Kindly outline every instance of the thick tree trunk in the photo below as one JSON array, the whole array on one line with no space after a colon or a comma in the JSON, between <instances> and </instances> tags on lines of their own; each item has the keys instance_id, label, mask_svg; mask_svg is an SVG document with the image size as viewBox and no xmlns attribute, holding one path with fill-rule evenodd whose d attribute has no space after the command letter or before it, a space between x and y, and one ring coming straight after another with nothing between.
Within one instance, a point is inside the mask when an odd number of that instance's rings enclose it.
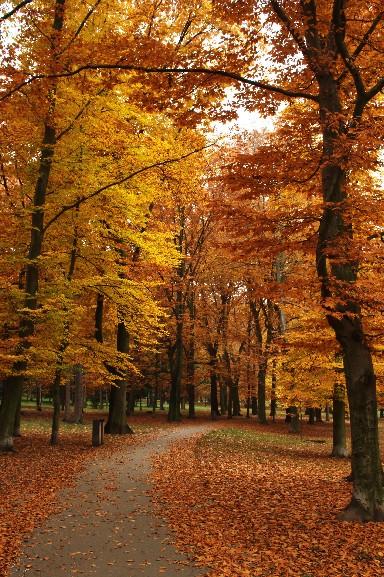
<instances>
[{"instance_id":1,"label":"thick tree trunk","mask_svg":"<svg viewBox=\"0 0 384 577\"><path fill-rule=\"evenodd\" d=\"M345 167L348 160L345 136L347 129L344 122L344 111L341 106L338 80L334 78L332 70L324 68L317 76L319 87L320 121L323 137L322 189L324 206L319 228L316 258L317 272L321 283L323 300L328 322L333 329L342 350L350 412L352 457L353 490L351 503L340 515L340 519L365 521L374 520L384 520L384 498L383 477L378 438L376 383L371 354L365 338L361 317L361 308L353 289L357 279L358 266L352 241L353 233L353 216L350 210L346 188L347 173ZM363 104L359 102L357 117L362 113ZM308 36L307 39L311 46L315 37Z\"/></svg>"},{"instance_id":2,"label":"thick tree trunk","mask_svg":"<svg viewBox=\"0 0 384 577\"><path fill-rule=\"evenodd\" d=\"M344 458L349 456L346 444L345 410L345 396L344 387L341 385L334 385L333 404L333 445L332 456L335 457Z\"/></svg>"},{"instance_id":3,"label":"thick tree trunk","mask_svg":"<svg viewBox=\"0 0 384 577\"><path fill-rule=\"evenodd\" d=\"M322 411L321 407L319 408L315 408L315 422L317 423L321 423L323 422L322 417Z\"/></svg>"},{"instance_id":4,"label":"thick tree trunk","mask_svg":"<svg viewBox=\"0 0 384 577\"><path fill-rule=\"evenodd\" d=\"M3 381L3 397L0 412L0 451L13 451L13 438L15 422L15 419L21 399L23 383L24 380L22 376L15 375L7 378Z\"/></svg>"},{"instance_id":5,"label":"thick tree trunk","mask_svg":"<svg viewBox=\"0 0 384 577\"><path fill-rule=\"evenodd\" d=\"M376 382L370 350L365 342L360 319L343 318L331 321L334 327L339 341L342 345L350 413L352 453L351 458L353 481L352 501L340 515L340 519L362 521L377 520L384 521L384 497L383 476L378 437L378 424L376 390Z\"/></svg>"}]
</instances>

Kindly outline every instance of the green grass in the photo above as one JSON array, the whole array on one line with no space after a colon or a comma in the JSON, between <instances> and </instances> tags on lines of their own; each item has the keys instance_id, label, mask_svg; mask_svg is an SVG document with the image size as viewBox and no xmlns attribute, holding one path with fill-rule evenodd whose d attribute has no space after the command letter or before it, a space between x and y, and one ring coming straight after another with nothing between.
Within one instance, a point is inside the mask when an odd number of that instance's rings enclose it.
<instances>
[{"instance_id":1,"label":"green grass","mask_svg":"<svg viewBox=\"0 0 384 577\"><path fill-rule=\"evenodd\" d=\"M229 451L248 453L258 453L261 451L269 451L279 449L285 450L296 449L308 449L308 440L303 439L298 436L288 434L284 435L266 431L267 432L251 431L240 428L229 428L227 429L213 430L200 439L199 444L201 448L208 447L219 452L228 450Z\"/></svg>"}]
</instances>

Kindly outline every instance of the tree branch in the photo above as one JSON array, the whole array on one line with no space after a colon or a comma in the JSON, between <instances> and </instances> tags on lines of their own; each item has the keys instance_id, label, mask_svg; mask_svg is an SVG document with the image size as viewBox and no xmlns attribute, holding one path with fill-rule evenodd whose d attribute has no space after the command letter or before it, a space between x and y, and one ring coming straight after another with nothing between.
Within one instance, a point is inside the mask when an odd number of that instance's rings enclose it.
<instances>
[{"instance_id":1,"label":"tree branch","mask_svg":"<svg viewBox=\"0 0 384 577\"><path fill-rule=\"evenodd\" d=\"M0 17L0 21L4 21L9 18L17 12L22 8L33 1L34 0L24 0L18 4L12 9L7 13L3 15Z\"/></svg>"},{"instance_id":2,"label":"tree branch","mask_svg":"<svg viewBox=\"0 0 384 577\"><path fill-rule=\"evenodd\" d=\"M67 205L63 206L61 210L48 221L43 230L44 232L66 212L97 196L106 190L124 183L138 175L155 168L183 160L214 145L210 144L175 158L173 158L158 162L148 165L137 170L124 177L110 183L99 188L88 195L79 197L76 201Z\"/></svg>"},{"instance_id":3,"label":"tree branch","mask_svg":"<svg viewBox=\"0 0 384 577\"><path fill-rule=\"evenodd\" d=\"M334 28L334 35L337 47L346 67L352 76L357 91L358 99L364 100L366 96L366 92L363 79L358 68L355 64L353 59L349 52L344 40L345 34L345 0L334 0L332 20Z\"/></svg>"},{"instance_id":4,"label":"tree branch","mask_svg":"<svg viewBox=\"0 0 384 577\"><path fill-rule=\"evenodd\" d=\"M76 76L81 72L87 70L121 70L145 73L154 73L203 74L227 78L264 90L292 98L301 98L318 102L318 96L313 94L300 91L291 90L287 89L267 83L251 79L231 71L211 69L202 67L181 68L175 67L149 67L127 64L115 63L117 64L89 64L81 66L74 70L55 74L37 74L22 82L4 94L0 99L1 102L19 90L35 81L52 78L64 78Z\"/></svg>"}]
</instances>

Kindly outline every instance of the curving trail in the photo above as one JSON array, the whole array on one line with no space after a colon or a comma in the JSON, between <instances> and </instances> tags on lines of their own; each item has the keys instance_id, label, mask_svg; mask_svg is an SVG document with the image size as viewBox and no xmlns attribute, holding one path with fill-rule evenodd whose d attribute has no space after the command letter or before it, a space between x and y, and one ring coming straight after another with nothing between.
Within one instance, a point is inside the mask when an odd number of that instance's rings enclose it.
<instances>
[{"instance_id":1,"label":"curving trail","mask_svg":"<svg viewBox=\"0 0 384 577\"><path fill-rule=\"evenodd\" d=\"M181 426L176 429L162 432L158 438L131 450L120 451L108 457L97 457L82 475L74 488L66 491L60 497L66 506L65 510L49 518L42 527L36 530L25 544L20 561L10 572L10 577L70 577L74 575L84 575L88 577L157 577L163 575L167 577L200 577L206 572L202 569L192 566L186 555L177 551L170 541L170 533L165 523L154 516L148 491L150 486L148 479L152 457L157 453L165 452L172 442L203 432L210 428L210 424Z\"/></svg>"}]
</instances>

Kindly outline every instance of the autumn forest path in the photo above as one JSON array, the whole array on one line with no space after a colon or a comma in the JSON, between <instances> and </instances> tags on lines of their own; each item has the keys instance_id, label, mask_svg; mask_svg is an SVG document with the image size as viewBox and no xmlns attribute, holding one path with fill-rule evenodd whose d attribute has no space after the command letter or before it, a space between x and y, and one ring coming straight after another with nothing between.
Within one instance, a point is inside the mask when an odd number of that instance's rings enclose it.
<instances>
[{"instance_id":1,"label":"autumn forest path","mask_svg":"<svg viewBox=\"0 0 384 577\"><path fill-rule=\"evenodd\" d=\"M210 425L185 425L160 433L159 437L142 445L95 459L81 475L74 488L67 490L62 496L66 505L65 510L52 516L38 529L32 535L25 544L20 561L10 572L10 577L68 577L81 574L96 577L157 577L161 575L168 577L196 577L204 575L204 570L192 566L185 555L177 551L170 541L170 533L165 523L154 515L149 494L150 484L148 479L152 458L158 453L166 452L172 442L209 430Z\"/></svg>"}]
</instances>

